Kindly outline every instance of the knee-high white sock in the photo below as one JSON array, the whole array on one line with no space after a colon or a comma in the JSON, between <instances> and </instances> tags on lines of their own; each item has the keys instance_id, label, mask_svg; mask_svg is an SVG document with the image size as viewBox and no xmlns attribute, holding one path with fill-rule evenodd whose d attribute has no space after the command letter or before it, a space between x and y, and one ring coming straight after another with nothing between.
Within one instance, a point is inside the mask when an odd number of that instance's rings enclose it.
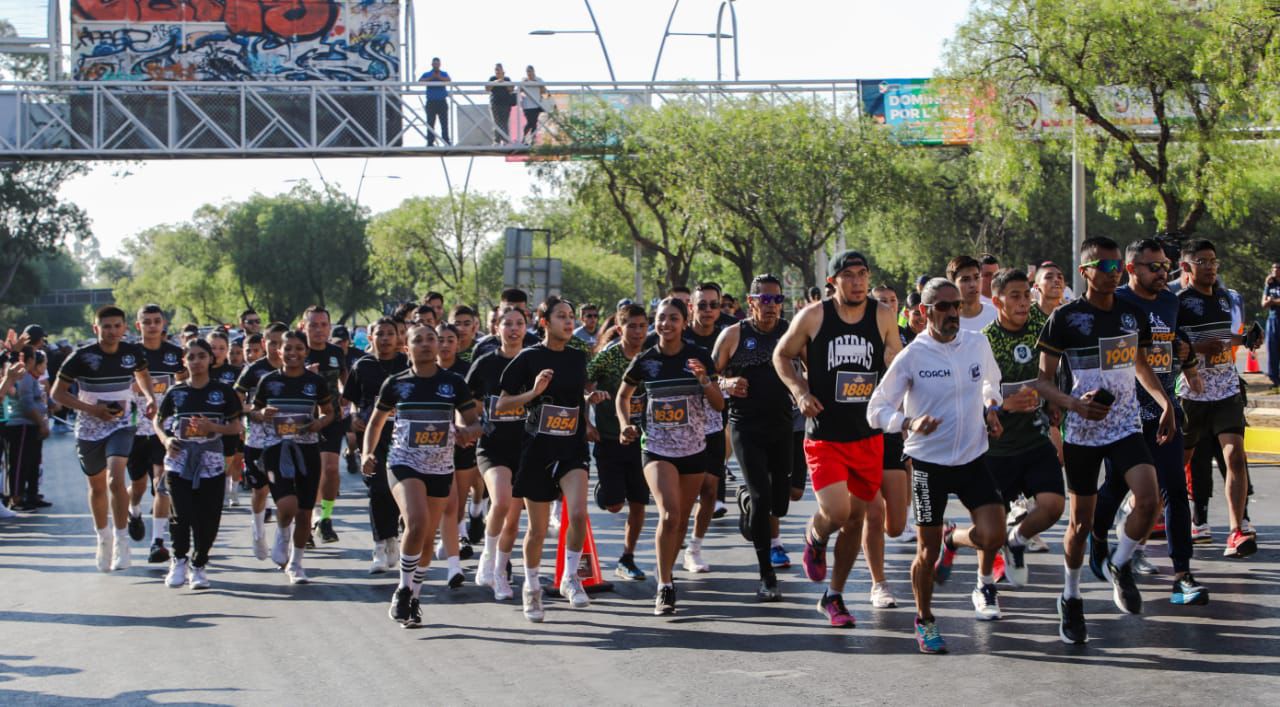
<instances>
[{"instance_id":1,"label":"knee-high white sock","mask_svg":"<svg viewBox=\"0 0 1280 707\"><path fill-rule=\"evenodd\" d=\"M419 567L420 554L414 555L401 555L399 571L399 587L413 589L413 578Z\"/></svg>"},{"instance_id":2,"label":"knee-high white sock","mask_svg":"<svg viewBox=\"0 0 1280 707\"><path fill-rule=\"evenodd\" d=\"M1112 562L1118 567L1129 561L1141 540L1130 538L1123 529L1118 533L1119 537L1117 545L1112 557Z\"/></svg>"},{"instance_id":3,"label":"knee-high white sock","mask_svg":"<svg viewBox=\"0 0 1280 707\"><path fill-rule=\"evenodd\" d=\"M1063 598L1072 599L1080 598L1080 586L1081 572L1082 568L1072 568L1064 564L1064 583Z\"/></svg>"}]
</instances>

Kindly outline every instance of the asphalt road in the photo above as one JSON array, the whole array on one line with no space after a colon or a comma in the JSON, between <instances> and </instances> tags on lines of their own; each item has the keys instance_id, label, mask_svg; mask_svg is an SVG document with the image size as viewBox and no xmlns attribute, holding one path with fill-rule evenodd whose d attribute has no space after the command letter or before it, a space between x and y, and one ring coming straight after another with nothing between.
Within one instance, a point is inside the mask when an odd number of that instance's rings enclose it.
<instances>
[{"instance_id":1,"label":"asphalt road","mask_svg":"<svg viewBox=\"0 0 1280 707\"><path fill-rule=\"evenodd\" d=\"M136 544L133 569L108 575L95 571L85 488L68 435L47 444L44 491L54 508L0 523L0 704L89 703L290 704L668 704L985 703L1276 704L1280 681L1280 546L1276 539L1280 486L1275 467L1256 467L1252 516L1259 531L1260 553L1242 562L1222 559L1224 502L1219 488L1211 510L1218 543L1196 548L1195 573L1213 592L1208 607L1179 607L1168 604L1169 577L1144 578L1144 615L1122 617L1109 600L1109 587L1086 576L1085 594L1091 642L1085 647L1065 646L1058 640L1054 604L1061 583L1061 523L1045 535L1054 553L1030 556L1032 586L1002 592L1004 619L991 623L974 622L970 600L975 557L962 552L953 579L934 597L951 656L923 656L915 648L907 571L913 546L890 544L889 578L901 607L875 611L866 600L869 578L860 560L846 598L859 624L853 631L827 628L813 606L822 588L803 579L798 564L802 524L813 509L812 496L794 506L782 533L797 564L782 574L783 604L756 604L753 552L737 533L734 510L713 526L704 553L714 572L693 577L678 571L679 611L673 618L652 616L653 581L615 584L615 592L595 595L591 608L575 611L559 598L547 601L547 621L539 626L524 621L517 601L495 604L488 589L443 587L443 568L433 568L423 592L424 628L404 631L385 616L395 575L368 576L369 543L362 482L346 474L335 520L342 541L307 554L312 585L291 587L278 570L251 557L248 509L228 509L210 567L211 590L166 589L161 566L147 566L142 544ZM623 519L592 509L602 556L616 556ZM647 572L653 564L651 533L645 533L638 559ZM1150 557L1168 573L1164 543L1152 543ZM961 507L952 499L948 515L960 519Z\"/></svg>"}]
</instances>

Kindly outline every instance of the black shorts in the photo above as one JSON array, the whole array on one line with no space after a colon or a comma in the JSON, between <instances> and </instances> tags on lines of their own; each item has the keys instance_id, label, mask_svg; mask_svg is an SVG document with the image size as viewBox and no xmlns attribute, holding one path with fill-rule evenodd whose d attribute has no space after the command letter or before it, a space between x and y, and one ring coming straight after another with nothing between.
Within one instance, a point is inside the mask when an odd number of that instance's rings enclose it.
<instances>
[{"instance_id":1,"label":"black shorts","mask_svg":"<svg viewBox=\"0 0 1280 707\"><path fill-rule=\"evenodd\" d=\"M414 479L420 480L424 484L428 497L439 498L448 498L451 492L454 477L454 473L442 474L423 474L406 465L392 465L387 469L388 479L388 484L392 487L399 483Z\"/></svg>"},{"instance_id":2,"label":"black shorts","mask_svg":"<svg viewBox=\"0 0 1280 707\"><path fill-rule=\"evenodd\" d=\"M596 464L597 481L599 485L596 497L597 503L602 509L625 502L648 504L650 493L643 472L642 452L638 443L623 445L615 440L603 439L594 445L593 454Z\"/></svg>"},{"instance_id":3,"label":"black shorts","mask_svg":"<svg viewBox=\"0 0 1280 707\"><path fill-rule=\"evenodd\" d=\"M1152 464L1152 459L1143 434L1138 432L1106 445L1095 447L1064 443L1063 448L1067 488L1073 494L1081 496L1095 496L1099 488L1098 479L1100 470L1104 461L1109 461L1111 473L1125 474L1134 467L1143 464Z\"/></svg>"},{"instance_id":4,"label":"black shorts","mask_svg":"<svg viewBox=\"0 0 1280 707\"><path fill-rule=\"evenodd\" d=\"M916 525L924 527L939 526L943 524L949 494L955 494L968 511L972 511L982 506L1003 503L995 481L989 472L982 456L960 466L945 466L932 464L918 460L913 460L912 482Z\"/></svg>"},{"instance_id":5,"label":"black shorts","mask_svg":"<svg viewBox=\"0 0 1280 707\"><path fill-rule=\"evenodd\" d=\"M82 471L86 476L92 477L106 470L109 458L114 457L129 459L136 435L134 427L124 427L116 430L102 440L92 441L77 439L77 455L81 465Z\"/></svg>"},{"instance_id":6,"label":"black shorts","mask_svg":"<svg viewBox=\"0 0 1280 707\"><path fill-rule=\"evenodd\" d=\"M268 486L268 479L265 471L262 466L261 461L263 453L263 449L245 446L244 451L244 477L251 488L256 490Z\"/></svg>"},{"instance_id":7,"label":"black shorts","mask_svg":"<svg viewBox=\"0 0 1280 707\"><path fill-rule=\"evenodd\" d=\"M1052 443L1045 439L1041 445L1027 451L1011 456L985 456L986 464L1006 504L1020 494L1030 499L1041 493L1051 493L1060 496L1064 495L1063 471Z\"/></svg>"},{"instance_id":8,"label":"black shorts","mask_svg":"<svg viewBox=\"0 0 1280 707\"><path fill-rule=\"evenodd\" d=\"M644 467L656 462L665 462L673 465L681 476L706 473L706 450L692 455L681 457L671 457L650 452L646 450L641 454Z\"/></svg>"},{"instance_id":9,"label":"black shorts","mask_svg":"<svg viewBox=\"0 0 1280 707\"><path fill-rule=\"evenodd\" d=\"M718 478L724 478L726 469L725 451L726 453L725 429L706 435L706 447L703 461L706 472Z\"/></svg>"},{"instance_id":10,"label":"black shorts","mask_svg":"<svg viewBox=\"0 0 1280 707\"><path fill-rule=\"evenodd\" d=\"M243 439L238 435L222 435L223 457L231 457L243 453L244 447Z\"/></svg>"},{"instance_id":11,"label":"black shorts","mask_svg":"<svg viewBox=\"0 0 1280 707\"><path fill-rule=\"evenodd\" d=\"M1234 396L1222 400L1210 402L1201 402L1183 399L1181 404L1185 415L1184 437L1183 444L1185 449L1194 449L1205 437L1216 437L1222 434L1234 434L1243 435L1246 426L1243 402L1239 396Z\"/></svg>"},{"instance_id":12,"label":"black shorts","mask_svg":"<svg viewBox=\"0 0 1280 707\"><path fill-rule=\"evenodd\" d=\"M319 446L315 444L301 444L297 446L301 452L305 473L299 470L293 479L286 479L279 472L282 443L263 449L261 464L266 471L272 496L277 503L285 497L296 496L298 505L301 510L311 510L315 507L320 483L321 467Z\"/></svg>"},{"instance_id":13,"label":"black shorts","mask_svg":"<svg viewBox=\"0 0 1280 707\"><path fill-rule=\"evenodd\" d=\"M808 487L808 468L803 445L805 433L803 429L793 432L792 451L792 464L790 476L791 488L802 492Z\"/></svg>"},{"instance_id":14,"label":"black shorts","mask_svg":"<svg viewBox=\"0 0 1280 707\"><path fill-rule=\"evenodd\" d=\"M455 470L463 470L476 468L478 465L477 451L475 445L468 447L459 447L455 446L453 453L453 466Z\"/></svg>"},{"instance_id":15,"label":"black shorts","mask_svg":"<svg viewBox=\"0 0 1280 707\"><path fill-rule=\"evenodd\" d=\"M520 459L513 481L513 497L525 499L529 501L549 503L559 499L561 495L559 480L575 469L589 469L589 455L585 439L557 439L544 435L526 436L521 451Z\"/></svg>"},{"instance_id":16,"label":"black shorts","mask_svg":"<svg viewBox=\"0 0 1280 707\"><path fill-rule=\"evenodd\" d=\"M882 463L883 469L889 470L896 469L905 469L904 454L904 441L901 433L883 433L883 458Z\"/></svg>"},{"instance_id":17,"label":"black shorts","mask_svg":"<svg viewBox=\"0 0 1280 707\"><path fill-rule=\"evenodd\" d=\"M127 465L128 474L131 481L136 481L153 476L155 466L162 466L165 454L165 450L157 435L135 435Z\"/></svg>"},{"instance_id":18,"label":"black shorts","mask_svg":"<svg viewBox=\"0 0 1280 707\"><path fill-rule=\"evenodd\" d=\"M320 452L337 454L341 452L343 442L350 425L350 418L340 418L318 432Z\"/></svg>"}]
</instances>

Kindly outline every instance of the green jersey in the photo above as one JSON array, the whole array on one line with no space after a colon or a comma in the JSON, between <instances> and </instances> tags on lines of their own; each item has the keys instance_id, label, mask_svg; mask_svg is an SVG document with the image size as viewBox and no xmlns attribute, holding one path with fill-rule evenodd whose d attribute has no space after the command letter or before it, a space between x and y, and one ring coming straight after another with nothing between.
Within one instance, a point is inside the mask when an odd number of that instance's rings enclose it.
<instances>
[{"instance_id":1,"label":"green jersey","mask_svg":"<svg viewBox=\"0 0 1280 707\"><path fill-rule=\"evenodd\" d=\"M622 344L609 347L592 358L587 365L587 379L589 383L595 383L597 390L608 392L611 398L595 405L595 424L602 438L616 440L620 433L616 412L616 397L626 371L632 361L624 354ZM638 390L633 396L633 408L643 409L643 394Z\"/></svg>"},{"instance_id":2,"label":"green jersey","mask_svg":"<svg viewBox=\"0 0 1280 707\"><path fill-rule=\"evenodd\" d=\"M998 319L982 329L989 342L992 352L1001 372L1001 395L1006 399L1025 387L1033 387L1039 373L1037 342L1047 318L1038 308L1032 306L1027 323L1020 331L1009 331L1000 326ZM1049 425L1043 404L1033 412L1020 413L1000 412L999 419L1004 432L1000 438L990 440L988 456L1009 457L1025 452L1045 443Z\"/></svg>"}]
</instances>

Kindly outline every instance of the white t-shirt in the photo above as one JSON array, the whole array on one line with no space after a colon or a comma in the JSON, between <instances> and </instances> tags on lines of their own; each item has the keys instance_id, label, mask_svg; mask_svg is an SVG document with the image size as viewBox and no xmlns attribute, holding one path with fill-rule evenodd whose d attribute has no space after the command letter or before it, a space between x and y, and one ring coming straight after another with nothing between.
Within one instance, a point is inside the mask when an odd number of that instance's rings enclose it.
<instances>
[{"instance_id":1,"label":"white t-shirt","mask_svg":"<svg viewBox=\"0 0 1280 707\"><path fill-rule=\"evenodd\" d=\"M981 333L982 329L997 319L997 312L994 306L988 301L982 301L982 309L978 315L974 317L965 317L962 313L960 326L962 331L969 331Z\"/></svg>"}]
</instances>

